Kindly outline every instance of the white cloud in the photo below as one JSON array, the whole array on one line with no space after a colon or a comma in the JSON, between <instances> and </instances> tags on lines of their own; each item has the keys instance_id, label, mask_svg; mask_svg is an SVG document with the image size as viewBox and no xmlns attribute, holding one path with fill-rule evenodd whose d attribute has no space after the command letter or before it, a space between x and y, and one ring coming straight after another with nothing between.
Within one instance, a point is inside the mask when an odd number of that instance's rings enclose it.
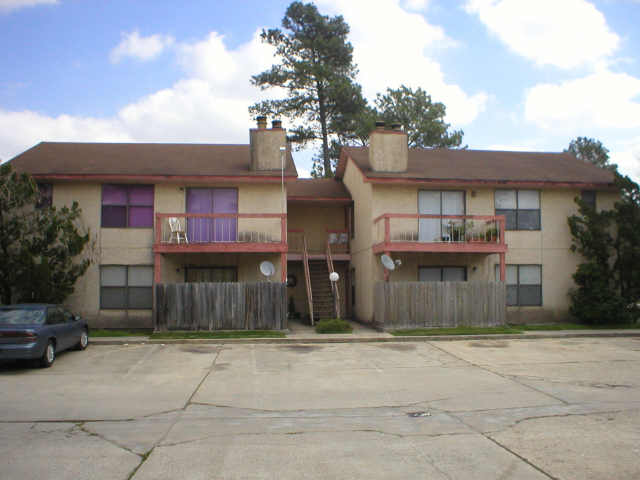
<instances>
[{"instance_id":1,"label":"white cloud","mask_svg":"<svg viewBox=\"0 0 640 480\"><path fill-rule=\"evenodd\" d=\"M58 0L0 0L0 12L7 12L18 9L28 7L33 7L38 5L47 4L51 5L54 4L59 4Z\"/></svg>"},{"instance_id":2,"label":"white cloud","mask_svg":"<svg viewBox=\"0 0 640 480\"><path fill-rule=\"evenodd\" d=\"M144 37L140 36L139 31L135 31L128 33L123 33L122 38L119 44L110 51L110 59L112 63L117 63L125 57L129 57L144 61L150 60L159 56L163 51L174 43L174 39L170 36L166 36L157 34Z\"/></svg>"},{"instance_id":3,"label":"white cloud","mask_svg":"<svg viewBox=\"0 0 640 480\"><path fill-rule=\"evenodd\" d=\"M636 138L627 143L622 149L616 150L610 152L610 161L613 163L618 165L619 171L633 178L636 182L640 182L640 137L636 137Z\"/></svg>"},{"instance_id":4,"label":"white cloud","mask_svg":"<svg viewBox=\"0 0 640 480\"><path fill-rule=\"evenodd\" d=\"M317 0L323 11L342 14L351 28L350 40L354 46L354 58L360 70L359 80L367 97L372 100L377 93L385 91L387 87L396 88L403 84L413 88L421 87L432 95L433 99L444 103L447 108L447 120L455 126L470 124L484 109L488 96L483 92L470 95L459 86L448 82L438 62L433 59L434 52L455 44L440 27L429 24L422 15L405 11L400 7L399 0L353 0L346 2L339 0Z\"/></svg>"},{"instance_id":5,"label":"white cloud","mask_svg":"<svg viewBox=\"0 0 640 480\"><path fill-rule=\"evenodd\" d=\"M187 73L186 77L168 88L155 92L121 108L117 114L109 118L77 117L66 115L54 117L30 111L14 112L0 110L0 159L5 160L41 141L124 141L240 143L248 143L248 129L252 124L248 110L249 105L267 96L249 84L249 77L270 65L273 61L272 50L262 45L257 32L247 43L230 50L225 44L223 37L214 32L200 42L178 45L177 52L179 61ZM218 69L208 67L209 63L217 65Z\"/></svg>"},{"instance_id":6,"label":"white cloud","mask_svg":"<svg viewBox=\"0 0 640 480\"><path fill-rule=\"evenodd\" d=\"M602 70L584 77L556 84L548 83L536 85L527 92L525 103L525 118L542 128L571 132L586 128L613 128L628 129L640 127L640 80L625 73L614 73L606 70Z\"/></svg>"},{"instance_id":7,"label":"white cloud","mask_svg":"<svg viewBox=\"0 0 640 480\"><path fill-rule=\"evenodd\" d=\"M471 14L476 14L484 25L514 52L541 65L551 65L565 69L573 68L584 65L596 65L606 60L617 48L620 42L619 36L610 29L603 14L591 3L585 0L468 0L465 6L466 11Z\"/></svg>"},{"instance_id":8,"label":"white cloud","mask_svg":"<svg viewBox=\"0 0 640 480\"><path fill-rule=\"evenodd\" d=\"M420 11L425 11L428 5L428 0L404 0L403 5L407 10Z\"/></svg>"}]
</instances>

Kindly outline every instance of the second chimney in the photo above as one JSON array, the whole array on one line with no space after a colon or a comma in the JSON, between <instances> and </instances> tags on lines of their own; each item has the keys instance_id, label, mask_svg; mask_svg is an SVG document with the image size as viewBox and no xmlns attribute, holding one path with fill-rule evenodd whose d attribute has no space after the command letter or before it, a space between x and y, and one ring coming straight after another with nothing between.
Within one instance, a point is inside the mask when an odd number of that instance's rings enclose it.
<instances>
[{"instance_id":1,"label":"second chimney","mask_svg":"<svg viewBox=\"0 0 640 480\"><path fill-rule=\"evenodd\" d=\"M282 165L281 152L280 147L286 147L286 131L281 126L281 120L274 120L271 129L266 128L267 122L266 117L256 117L258 127L250 130L250 169L253 170L263 171L280 170Z\"/></svg>"},{"instance_id":2,"label":"second chimney","mask_svg":"<svg viewBox=\"0 0 640 480\"><path fill-rule=\"evenodd\" d=\"M403 132L399 124L392 124L392 130L386 130L383 122L378 121L376 124L376 129L370 133L369 158L369 163L372 170L378 172L386 172L393 173L406 172L408 165L408 141L407 134Z\"/></svg>"}]
</instances>

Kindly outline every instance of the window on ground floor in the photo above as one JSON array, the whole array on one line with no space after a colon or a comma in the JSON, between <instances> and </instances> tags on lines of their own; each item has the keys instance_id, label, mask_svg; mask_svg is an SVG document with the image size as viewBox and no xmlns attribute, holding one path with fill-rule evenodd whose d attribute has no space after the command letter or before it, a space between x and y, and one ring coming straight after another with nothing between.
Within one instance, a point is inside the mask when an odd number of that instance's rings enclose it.
<instances>
[{"instance_id":1,"label":"window on ground floor","mask_svg":"<svg viewBox=\"0 0 640 480\"><path fill-rule=\"evenodd\" d=\"M541 265L506 265L507 306L542 306ZM498 282L500 278L500 265L495 265L495 277Z\"/></svg>"},{"instance_id":2,"label":"window on ground floor","mask_svg":"<svg viewBox=\"0 0 640 480\"><path fill-rule=\"evenodd\" d=\"M211 282L215 283L222 282L237 282L237 268L233 266L229 267L185 267L185 281L190 283L207 282Z\"/></svg>"},{"instance_id":3,"label":"window on ground floor","mask_svg":"<svg viewBox=\"0 0 640 480\"><path fill-rule=\"evenodd\" d=\"M467 281L467 276L466 267L419 267L419 281L429 281L433 282L446 281Z\"/></svg>"},{"instance_id":4,"label":"window on ground floor","mask_svg":"<svg viewBox=\"0 0 640 480\"><path fill-rule=\"evenodd\" d=\"M126 266L120 265L109 265L107 266L101 266L100 287L100 301L101 309L151 309L153 306L153 267L145 265Z\"/></svg>"}]
</instances>

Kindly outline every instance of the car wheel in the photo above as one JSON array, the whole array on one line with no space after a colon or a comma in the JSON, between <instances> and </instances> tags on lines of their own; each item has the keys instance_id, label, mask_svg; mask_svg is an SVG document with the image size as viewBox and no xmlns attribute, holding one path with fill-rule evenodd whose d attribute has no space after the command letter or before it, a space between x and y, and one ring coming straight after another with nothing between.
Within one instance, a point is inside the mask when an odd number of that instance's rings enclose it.
<instances>
[{"instance_id":1,"label":"car wheel","mask_svg":"<svg viewBox=\"0 0 640 480\"><path fill-rule=\"evenodd\" d=\"M45 349L42 357L40 360L40 366L44 368L48 368L54 363L56 355L54 342L50 339Z\"/></svg>"},{"instance_id":2,"label":"car wheel","mask_svg":"<svg viewBox=\"0 0 640 480\"><path fill-rule=\"evenodd\" d=\"M83 329L79 340L75 347L76 350L85 350L87 347L89 342L89 338L88 333L86 329Z\"/></svg>"}]
</instances>

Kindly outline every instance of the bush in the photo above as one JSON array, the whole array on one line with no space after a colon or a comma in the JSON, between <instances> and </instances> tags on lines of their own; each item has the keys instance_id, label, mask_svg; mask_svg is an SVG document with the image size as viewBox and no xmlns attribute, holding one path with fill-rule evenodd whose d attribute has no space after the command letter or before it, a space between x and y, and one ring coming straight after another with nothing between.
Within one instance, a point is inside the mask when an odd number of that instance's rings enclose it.
<instances>
[{"instance_id":1,"label":"bush","mask_svg":"<svg viewBox=\"0 0 640 480\"><path fill-rule=\"evenodd\" d=\"M346 321L342 319L328 319L324 320L320 320L316 325L315 329L317 333L351 333L352 329L351 325Z\"/></svg>"}]
</instances>

